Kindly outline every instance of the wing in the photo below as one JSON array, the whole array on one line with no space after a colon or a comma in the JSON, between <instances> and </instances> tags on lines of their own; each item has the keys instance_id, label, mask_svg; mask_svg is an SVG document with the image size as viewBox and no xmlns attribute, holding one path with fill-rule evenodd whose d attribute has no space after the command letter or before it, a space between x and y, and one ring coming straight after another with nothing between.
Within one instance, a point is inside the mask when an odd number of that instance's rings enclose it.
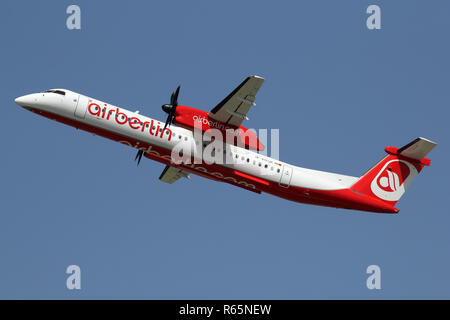
<instances>
[{"instance_id":1,"label":"wing","mask_svg":"<svg viewBox=\"0 0 450 320\"><path fill-rule=\"evenodd\" d=\"M256 105L254 103L256 94L264 81L264 78L253 75L248 77L234 90L223 100L208 113L210 117L218 121L238 127L239 127L244 120L248 120L247 116L246 116L251 106Z\"/></svg>"},{"instance_id":2,"label":"wing","mask_svg":"<svg viewBox=\"0 0 450 320\"><path fill-rule=\"evenodd\" d=\"M171 166L170 165L166 165L165 169L164 169L159 178L162 181L171 184L178 180L178 179L183 177L185 178L189 178L189 174L185 171Z\"/></svg>"}]
</instances>

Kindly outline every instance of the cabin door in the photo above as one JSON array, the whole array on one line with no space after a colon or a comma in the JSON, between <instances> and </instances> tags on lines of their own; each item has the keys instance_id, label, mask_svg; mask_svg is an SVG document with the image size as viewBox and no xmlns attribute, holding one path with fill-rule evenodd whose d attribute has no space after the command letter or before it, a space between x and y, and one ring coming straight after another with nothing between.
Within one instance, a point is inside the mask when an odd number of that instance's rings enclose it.
<instances>
[{"instance_id":1,"label":"cabin door","mask_svg":"<svg viewBox=\"0 0 450 320\"><path fill-rule=\"evenodd\" d=\"M84 120L88 105L88 97L87 97L83 95L79 95L78 100L77 98L78 102L75 111L75 117L82 119Z\"/></svg>"},{"instance_id":2,"label":"cabin door","mask_svg":"<svg viewBox=\"0 0 450 320\"><path fill-rule=\"evenodd\" d=\"M292 176L292 171L293 171L292 167L287 165L283 165L283 169L280 180L279 185L282 187L288 188L290 185L291 180Z\"/></svg>"}]
</instances>

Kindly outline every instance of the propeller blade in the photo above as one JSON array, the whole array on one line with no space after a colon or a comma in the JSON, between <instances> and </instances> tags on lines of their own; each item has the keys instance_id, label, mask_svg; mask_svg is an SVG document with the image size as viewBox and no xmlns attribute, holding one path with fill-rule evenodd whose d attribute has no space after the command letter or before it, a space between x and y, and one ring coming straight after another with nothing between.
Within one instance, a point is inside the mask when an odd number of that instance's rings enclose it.
<instances>
[{"instance_id":1,"label":"propeller blade","mask_svg":"<svg viewBox=\"0 0 450 320\"><path fill-rule=\"evenodd\" d=\"M164 131L168 125L171 120L171 115L169 114L165 123L164 127L163 128L163 133Z\"/></svg>"},{"instance_id":2,"label":"propeller blade","mask_svg":"<svg viewBox=\"0 0 450 320\"><path fill-rule=\"evenodd\" d=\"M136 153L135 162L137 159L137 165L139 165L142 157L143 155L143 150L138 150L137 155Z\"/></svg>"},{"instance_id":3,"label":"propeller blade","mask_svg":"<svg viewBox=\"0 0 450 320\"><path fill-rule=\"evenodd\" d=\"M176 107L177 105L178 107L178 97L180 89L180 84L175 91L174 102L171 104Z\"/></svg>"},{"instance_id":4,"label":"propeller blade","mask_svg":"<svg viewBox=\"0 0 450 320\"><path fill-rule=\"evenodd\" d=\"M173 106L170 110L170 112L168 114L165 124L163 128L163 133L164 131L168 125L169 125L173 122L174 112L171 110L174 110Z\"/></svg>"}]
</instances>

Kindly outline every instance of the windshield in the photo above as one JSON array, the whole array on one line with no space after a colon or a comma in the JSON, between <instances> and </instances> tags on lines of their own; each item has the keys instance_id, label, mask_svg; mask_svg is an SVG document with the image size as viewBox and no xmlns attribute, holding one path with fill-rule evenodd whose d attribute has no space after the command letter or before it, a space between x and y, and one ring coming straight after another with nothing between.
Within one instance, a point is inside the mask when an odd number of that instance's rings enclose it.
<instances>
[{"instance_id":1,"label":"windshield","mask_svg":"<svg viewBox=\"0 0 450 320\"><path fill-rule=\"evenodd\" d=\"M61 90L48 90L44 92L50 93L54 93L62 95L65 95L65 92Z\"/></svg>"}]
</instances>

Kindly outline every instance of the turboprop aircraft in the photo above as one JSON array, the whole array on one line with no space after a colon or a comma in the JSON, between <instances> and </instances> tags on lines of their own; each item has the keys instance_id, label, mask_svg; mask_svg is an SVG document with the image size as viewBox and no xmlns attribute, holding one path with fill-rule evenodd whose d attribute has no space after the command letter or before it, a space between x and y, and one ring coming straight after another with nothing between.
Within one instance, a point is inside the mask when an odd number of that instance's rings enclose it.
<instances>
[{"instance_id":1,"label":"turboprop aircraft","mask_svg":"<svg viewBox=\"0 0 450 320\"><path fill-rule=\"evenodd\" d=\"M261 154L265 147L258 139L255 133L242 125L254 103L256 95L264 80L258 76L249 76L223 100L208 112L178 104L179 86L172 95L169 103L162 106L163 111L168 114L166 122L159 121L143 115L137 111L133 112L65 89L53 89L16 98L15 102L20 106L37 114L76 128L128 145L138 150L135 160L139 163L143 155L147 158L163 163L165 167L158 179L170 184L194 174L216 181L225 182L256 193L268 193L282 198L301 203L382 213L398 213L399 209L393 207L425 165L429 166L430 160L425 157L437 144L424 138L418 138L400 148L390 147L385 148L387 155L373 167L360 177L349 176L298 167ZM218 138L205 141L195 136L199 131L201 138L214 129L220 133L235 132L232 139ZM199 157L208 147L214 156L213 162ZM181 161L175 161L174 154L182 155ZM217 155L221 155L227 161L217 161Z\"/></svg>"}]
</instances>

